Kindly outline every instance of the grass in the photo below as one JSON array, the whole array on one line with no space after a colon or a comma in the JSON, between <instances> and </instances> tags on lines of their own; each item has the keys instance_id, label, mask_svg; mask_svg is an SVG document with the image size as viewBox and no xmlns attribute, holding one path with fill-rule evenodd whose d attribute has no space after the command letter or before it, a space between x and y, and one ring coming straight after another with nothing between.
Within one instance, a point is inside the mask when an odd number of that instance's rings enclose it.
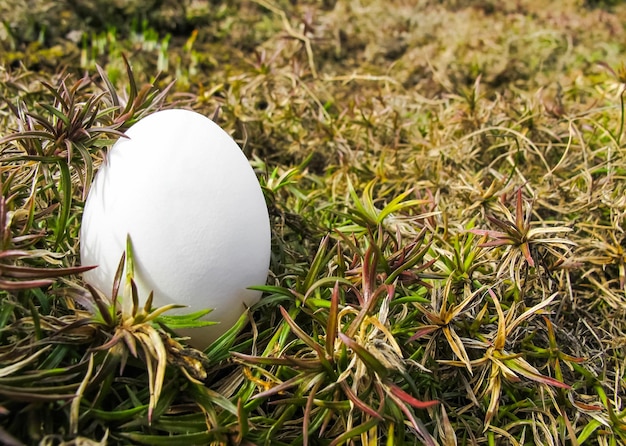
<instances>
[{"instance_id":1,"label":"grass","mask_svg":"<svg viewBox=\"0 0 626 446\"><path fill-rule=\"evenodd\" d=\"M617 445L626 443L624 404L626 306L624 96L626 81L623 40L626 8L617 2L562 2L549 8L533 0L512 3L448 1L436 3L356 1L291 2L258 0L241 2L188 2L182 16L166 2L151 10L133 10L134 20L125 22L107 8L97 20L78 6L1 10L5 29L0 35L0 444L325 444L477 444ZM240 143L259 177L270 211L273 235L271 267L262 300L204 353L188 347L171 328L196 325L201 314L173 317L133 291L132 276L118 276L117 291L108 297L84 284L78 253L80 219L88 187L109 146L128 126L157 109L183 106L213 117ZM132 296L133 308L117 308L117 295Z\"/></svg>"}]
</instances>

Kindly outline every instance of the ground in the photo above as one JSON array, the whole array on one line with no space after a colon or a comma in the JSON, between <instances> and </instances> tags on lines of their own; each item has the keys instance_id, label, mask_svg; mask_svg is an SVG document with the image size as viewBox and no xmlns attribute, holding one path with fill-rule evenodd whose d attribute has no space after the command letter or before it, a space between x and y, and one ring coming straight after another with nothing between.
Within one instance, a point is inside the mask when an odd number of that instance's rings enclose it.
<instances>
[{"instance_id":1,"label":"ground","mask_svg":"<svg viewBox=\"0 0 626 446\"><path fill-rule=\"evenodd\" d=\"M626 222L624 118L626 6L619 2L461 1L183 1L69 1L32 1L0 4L0 161L3 198L0 202L0 443L14 444L625 444L626 432L623 411L626 270L625 237ZM255 169L270 212L273 239L270 271L261 300L227 333L204 352L192 349L170 329L198 324L197 315L173 319L132 292L132 276L120 277L120 288L109 296L89 288L82 279L78 233L88 188L109 147L130 125L155 110L174 107L190 108L212 118L235 138Z\"/></svg>"}]
</instances>

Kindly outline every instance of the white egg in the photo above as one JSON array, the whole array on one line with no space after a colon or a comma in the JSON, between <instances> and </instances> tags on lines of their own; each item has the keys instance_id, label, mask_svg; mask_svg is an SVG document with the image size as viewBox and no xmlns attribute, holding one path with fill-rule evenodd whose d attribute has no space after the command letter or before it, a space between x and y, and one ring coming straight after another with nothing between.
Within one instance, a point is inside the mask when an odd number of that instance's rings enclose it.
<instances>
[{"instance_id":1,"label":"white egg","mask_svg":"<svg viewBox=\"0 0 626 446\"><path fill-rule=\"evenodd\" d=\"M155 307L173 303L187 305L187 309L175 310L171 314L181 314L210 308L214 310L205 318L220 325L186 330L183 334L191 337L190 344L203 349L234 324L248 306L259 300L261 292L246 289L251 286L265 284L269 265L271 236L268 212L262 191L252 168L240 148L227 133L207 117L191 111L176 109L160 111L138 121L114 144L94 180L85 203L80 236L81 263L99 266L84 274L84 280L107 295L111 294L115 272L125 248L128 234L131 238L135 267L135 276L140 298L145 300L153 290Z\"/></svg>"}]
</instances>

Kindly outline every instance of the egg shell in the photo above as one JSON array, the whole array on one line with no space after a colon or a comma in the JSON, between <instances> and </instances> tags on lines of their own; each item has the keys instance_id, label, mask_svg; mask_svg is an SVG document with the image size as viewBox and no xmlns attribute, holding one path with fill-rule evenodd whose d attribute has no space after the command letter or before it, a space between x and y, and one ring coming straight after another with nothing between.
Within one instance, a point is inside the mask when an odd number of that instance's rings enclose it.
<instances>
[{"instance_id":1,"label":"egg shell","mask_svg":"<svg viewBox=\"0 0 626 446\"><path fill-rule=\"evenodd\" d=\"M140 297L144 302L150 292L154 292L154 307L172 303L186 305L186 309L174 310L169 314L181 314L211 308L212 312L205 319L219 321L219 325L185 330L180 333L191 337L190 344L203 349L234 324L248 306L259 300L261 293L246 288L265 284L270 260L271 233L267 208L262 191L252 168L238 145L227 133L211 120L199 113L180 109L158 111L138 121L111 148L91 187L85 205L80 234L81 264L99 266L84 274L84 280L110 297L117 266L126 246L127 234L131 239L135 264L135 279Z\"/></svg>"}]
</instances>

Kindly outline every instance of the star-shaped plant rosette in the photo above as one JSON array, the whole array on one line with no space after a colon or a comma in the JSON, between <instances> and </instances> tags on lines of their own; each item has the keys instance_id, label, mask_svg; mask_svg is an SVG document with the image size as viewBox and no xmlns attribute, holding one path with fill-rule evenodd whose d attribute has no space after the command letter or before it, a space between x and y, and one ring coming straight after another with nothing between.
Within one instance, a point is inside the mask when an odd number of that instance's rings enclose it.
<instances>
[{"instance_id":1,"label":"star-shaped plant rosette","mask_svg":"<svg viewBox=\"0 0 626 446\"><path fill-rule=\"evenodd\" d=\"M510 278L519 284L523 283L520 273L528 268L537 268L539 260L549 253L558 259L553 265L563 263L565 255L575 243L564 238L550 236L554 234L571 232L571 228L563 226L543 227L532 227L531 220L531 206L527 206L525 211L522 191L520 187L516 192L515 215L513 215L505 205L500 207L506 219L499 219L488 214L487 219L500 230L472 229L468 232L490 239L478 245L482 248L490 248L505 247L505 253L501 258L496 277L500 277L508 269Z\"/></svg>"}]
</instances>

